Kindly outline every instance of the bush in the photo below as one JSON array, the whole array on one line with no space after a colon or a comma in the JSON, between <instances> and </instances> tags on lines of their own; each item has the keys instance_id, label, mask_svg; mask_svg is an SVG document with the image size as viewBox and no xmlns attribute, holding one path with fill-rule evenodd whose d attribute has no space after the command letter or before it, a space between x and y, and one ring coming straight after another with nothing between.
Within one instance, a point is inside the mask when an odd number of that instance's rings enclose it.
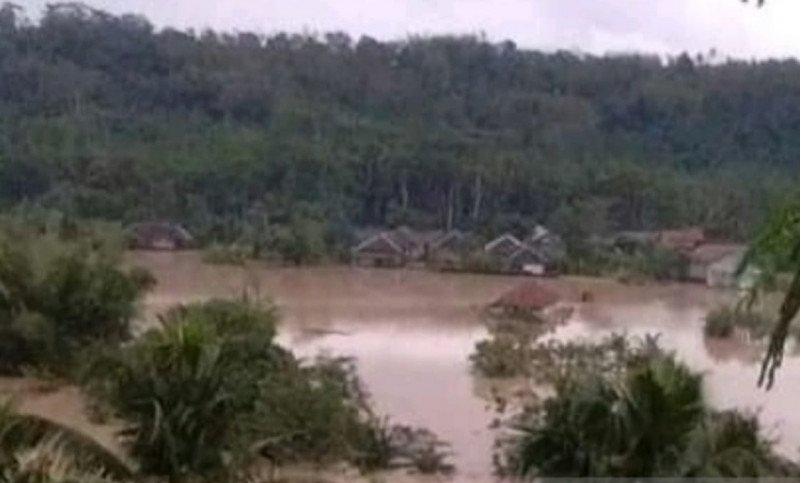
<instances>
[{"instance_id":1,"label":"bush","mask_svg":"<svg viewBox=\"0 0 802 483\"><path fill-rule=\"evenodd\" d=\"M91 232L81 235L72 230L63 230L56 233L26 230L12 223L3 226L0 233L0 373L19 373L23 366L42 366L62 375L71 367L77 353L84 347L98 341L114 344L128 338L130 321L136 313L137 303L142 293L154 283L153 278L143 269L124 270L120 268L120 245L103 243L103 235Z\"/></svg>"},{"instance_id":2,"label":"bush","mask_svg":"<svg viewBox=\"0 0 802 483\"><path fill-rule=\"evenodd\" d=\"M224 300L173 308L162 317L163 328L149 332L124 350L101 355L95 362L94 373L90 375L90 388L109 402L124 420L131 422L131 448L146 473L181 477L192 474L218 475L226 470L232 461L240 462L249 443L243 420L253 414L261 375L274 370L288 356L271 343L275 333L273 310Z\"/></svg>"},{"instance_id":3,"label":"bush","mask_svg":"<svg viewBox=\"0 0 802 483\"><path fill-rule=\"evenodd\" d=\"M474 371L482 376L502 378L528 374L530 355L530 347L527 342L520 339L511 334L499 334L488 339L477 342L474 351L469 357Z\"/></svg>"},{"instance_id":4,"label":"bush","mask_svg":"<svg viewBox=\"0 0 802 483\"><path fill-rule=\"evenodd\" d=\"M241 247L234 245L228 245L212 244L203 251L202 259L205 263L225 265L244 265L250 256L247 250Z\"/></svg>"},{"instance_id":5,"label":"bush","mask_svg":"<svg viewBox=\"0 0 802 483\"><path fill-rule=\"evenodd\" d=\"M475 252L468 253L461 257L459 270L468 272L479 273L494 274L503 272L503 268L496 257L491 256L483 251L473 251Z\"/></svg>"},{"instance_id":6,"label":"bush","mask_svg":"<svg viewBox=\"0 0 802 483\"><path fill-rule=\"evenodd\" d=\"M489 326L491 336L476 343L473 353L469 356L473 371L485 377L503 377L530 376L537 384L554 384L578 372L600 372L616 374L651 357L663 353L657 344L657 336L647 335L643 338L628 337L621 334L611 334L599 342L546 340L541 342L540 337L547 332L548 326L513 319L497 321Z\"/></svg>"},{"instance_id":7,"label":"bush","mask_svg":"<svg viewBox=\"0 0 802 483\"><path fill-rule=\"evenodd\" d=\"M733 477L798 475L798 466L773 453L772 443L762 437L756 419L731 411L723 413L711 410L702 392L702 376L690 370L671 355L657 351L648 356L632 359L618 371L609 371L597 365L570 371L552 382L555 395L525 405L512 419L509 426L512 432L497 442L501 452L495 458L500 472L528 478L543 477L649 477L724 476ZM583 352L597 352L589 348Z\"/></svg>"},{"instance_id":8,"label":"bush","mask_svg":"<svg viewBox=\"0 0 802 483\"><path fill-rule=\"evenodd\" d=\"M738 330L746 331L751 337L759 339L766 336L771 330L773 323L769 318L759 313L726 306L722 306L709 312L705 318L704 333L706 337L723 338L730 337Z\"/></svg>"},{"instance_id":9,"label":"bush","mask_svg":"<svg viewBox=\"0 0 802 483\"><path fill-rule=\"evenodd\" d=\"M524 317L504 317L494 318L488 321L489 337L476 343L473 353L469 356L474 372L485 377L512 377L530 374L534 347L538 338L548 330L548 326L542 320L532 320L532 316Z\"/></svg>"},{"instance_id":10,"label":"bush","mask_svg":"<svg viewBox=\"0 0 802 483\"><path fill-rule=\"evenodd\" d=\"M657 247L645 246L631 252L622 252L609 248L588 247L570 254L565 263L565 270L569 273L594 276L611 275L623 282L630 283L638 283L649 280L681 280L687 275L687 261L679 255L671 251Z\"/></svg>"},{"instance_id":11,"label":"bush","mask_svg":"<svg viewBox=\"0 0 802 483\"><path fill-rule=\"evenodd\" d=\"M382 444L382 428L372 410L351 361L347 359L319 359L310 364L302 364L274 343L276 314L272 306L245 302L214 300L208 302L176 307L161 317L163 328L149 332L122 351L108 351L97 356L88 377L90 391L113 407L121 418L131 423L130 434L133 453L141 462L144 472L179 479L200 475L213 480L245 467L250 459L260 455L277 462L308 460L323 462L348 461L365 468L387 465L398 450Z\"/></svg>"}]
</instances>

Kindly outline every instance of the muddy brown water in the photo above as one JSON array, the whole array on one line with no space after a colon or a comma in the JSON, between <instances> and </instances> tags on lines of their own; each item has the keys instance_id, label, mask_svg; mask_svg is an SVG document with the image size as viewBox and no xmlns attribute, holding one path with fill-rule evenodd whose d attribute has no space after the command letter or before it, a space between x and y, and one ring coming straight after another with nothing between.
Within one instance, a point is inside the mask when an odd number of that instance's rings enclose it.
<instances>
[{"instance_id":1,"label":"muddy brown water","mask_svg":"<svg viewBox=\"0 0 802 483\"><path fill-rule=\"evenodd\" d=\"M319 352L356 357L359 372L378 409L396 421L429 427L452 444L458 481L492 481L491 453L494 434L488 427L495 416L489 397L491 382L470 375L468 357L477 341L485 335L479 312L480 308L523 279L515 277L436 273L418 270L391 270L344 267L279 268L253 264L243 268L203 264L196 252L172 253L139 252L130 254L130 261L150 269L160 283L146 301L146 314L151 315L173 304L217 296L234 296L246 291L270 296L281 310L279 342L303 356L312 357ZM692 367L706 372L705 389L713 404L721 408L739 407L759 411L759 416L769 435L777 439L779 451L797 460L799 448L799 356L787 357L773 390L768 393L756 387L760 350L737 341L706 341L701 334L704 314L710 309L733 298L733 294L688 284L626 286L607 280L565 277L545 281L576 309L566 325L557 330L556 337L597 339L616 330L634 334L661 333L661 342ZM595 296L591 303L579 303L579 293L587 289Z\"/></svg>"},{"instance_id":2,"label":"muddy brown water","mask_svg":"<svg viewBox=\"0 0 802 483\"><path fill-rule=\"evenodd\" d=\"M203 264L197 252L131 252L127 262L151 269L159 283L145 301L140 327L148 327L159 312L177 303L250 293L271 297L281 310L278 341L301 356L312 357L321 352L355 357L360 374L378 410L398 422L428 427L452 444L456 472L452 481L493 481L491 458L494 433L489 427L495 417L491 396L494 386L504 391L506 381L493 382L470 375L468 357L477 341L486 335L479 313L482 307L524 279L513 277L436 273L418 270L387 270L344 267L278 268L256 264L240 267ZM663 346L675 351L681 360L706 373L705 389L709 398L719 409L735 407L759 411L760 420L783 454L799 460L799 356L787 357L771 393L756 388L760 349L735 340L707 341L702 336L703 316L709 309L734 299L732 293L683 284L626 286L607 280L571 277L544 281L576 310L553 337L598 339L616 330L633 334L660 333ZM82 416L81 398L74 387L53 391L26 390L30 382L0 379L0 392L16 395L21 410L73 425L115 448L112 427L98 427ZM580 295L584 290L593 293L593 302L580 303ZM389 480L412 481L408 475Z\"/></svg>"}]
</instances>

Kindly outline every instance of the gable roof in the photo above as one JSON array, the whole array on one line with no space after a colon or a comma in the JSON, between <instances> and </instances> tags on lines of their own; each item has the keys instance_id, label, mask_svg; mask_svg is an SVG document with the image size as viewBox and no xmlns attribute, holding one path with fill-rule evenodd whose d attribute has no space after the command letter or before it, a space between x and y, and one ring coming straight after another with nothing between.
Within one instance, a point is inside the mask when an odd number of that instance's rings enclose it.
<instances>
[{"instance_id":1,"label":"gable roof","mask_svg":"<svg viewBox=\"0 0 802 483\"><path fill-rule=\"evenodd\" d=\"M432 250L436 250L442 248L451 243L457 243L465 241L466 236L464 233L458 230L450 230L450 231L442 235L432 242L431 247Z\"/></svg>"},{"instance_id":2,"label":"gable roof","mask_svg":"<svg viewBox=\"0 0 802 483\"><path fill-rule=\"evenodd\" d=\"M405 251L396 241L391 238L387 232L382 232L366 239L353 248L354 253L359 251L393 253L404 255Z\"/></svg>"},{"instance_id":3,"label":"gable roof","mask_svg":"<svg viewBox=\"0 0 802 483\"><path fill-rule=\"evenodd\" d=\"M546 259L543 253L536 250L531 247L526 245L523 245L507 257L507 261L508 260L513 262L521 258L530 257L530 260L534 260L538 263L544 263Z\"/></svg>"},{"instance_id":4,"label":"gable roof","mask_svg":"<svg viewBox=\"0 0 802 483\"><path fill-rule=\"evenodd\" d=\"M496 253L506 257L511 255L525 245L523 243L510 233L506 233L489 242L483 247L486 252Z\"/></svg>"}]
</instances>

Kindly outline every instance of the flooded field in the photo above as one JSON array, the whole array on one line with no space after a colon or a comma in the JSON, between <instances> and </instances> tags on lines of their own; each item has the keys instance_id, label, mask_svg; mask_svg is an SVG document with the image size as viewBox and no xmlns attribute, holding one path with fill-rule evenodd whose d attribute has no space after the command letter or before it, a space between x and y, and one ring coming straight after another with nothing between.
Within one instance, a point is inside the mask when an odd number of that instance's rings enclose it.
<instances>
[{"instance_id":1,"label":"flooded field","mask_svg":"<svg viewBox=\"0 0 802 483\"><path fill-rule=\"evenodd\" d=\"M453 445L458 481L485 481L492 479L491 450L494 435L488 427L495 415L491 407L489 382L470 375L468 359L475 342L485 335L480 316L480 308L522 279L511 277L435 273L415 270L376 270L345 267L274 268L257 265L238 267L203 265L197 252L171 253L131 253L130 262L150 269L160 283L146 300L145 319L175 303L244 293L270 295L282 312L279 340L298 354L312 357L319 352L353 356L378 409L399 422L427 426ZM763 423L778 441L780 451L795 460L799 446L799 358L788 356L773 390L768 393L756 388L760 351L735 341L705 342L701 332L704 314L733 295L695 285L626 286L603 280L567 277L546 281L566 302L577 305L572 317L554 336L564 338L599 338L612 331L626 331L632 334L661 333L661 343L694 368L706 371L706 389L712 401L720 408L738 407L758 410ZM579 303L580 292L591 291L594 302Z\"/></svg>"}]
</instances>

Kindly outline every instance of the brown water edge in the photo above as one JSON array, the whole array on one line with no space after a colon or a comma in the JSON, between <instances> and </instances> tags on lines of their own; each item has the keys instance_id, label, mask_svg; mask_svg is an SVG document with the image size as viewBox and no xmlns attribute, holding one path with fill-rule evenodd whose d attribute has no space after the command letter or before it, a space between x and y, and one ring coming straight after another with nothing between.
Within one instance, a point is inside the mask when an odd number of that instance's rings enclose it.
<instances>
[{"instance_id":1,"label":"brown water edge","mask_svg":"<svg viewBox=\"0 0 802 483\"><path fill-rule=\"evenodd\" d=\"M312 357L320 352L355 357L361 375L378 409L399 422L427 426L453 444L458 481L492 481L491 453L494 434L488 427L493 419L491 382L470 375L468 358L476 341L485 336L479 309L522 279L517 277L435 273L426 271L367 269L342 266L293 268L264 266L256 263L241 267L202 264L197 253L137 252L129 255L130 262L149 268L160 283L146 301L146 319L172 304L218 296L237 296L245 291L271 296L283 313L278 341L303 356ZM687 284L662 284L627 286L603 279L564 277L544 281L576 308L570 320L555 333L555 337L598 339L613 331L626 331L632 334L661 333L661 343L694 368L706 372L706 390L713 403L720 408L738 407L759 410L759 418L784 454L797 460L799 448L799 357L787 357L774 388L769 394L756 387L760 350L734 340L710 341L702 337L703 317L709 309L734 299L733 293ZM579 294L588 289L594 296L592 303L579 303Z\"/></svg>"},{"instance_id":2,"label":"brown water edge","mask_svg":"<svg viewBox=\"0 0 802 483\"><path fill-rule=\"evenodd\" d=\"M492 408L492 386L504 386L508 381L492 382L471 376L467 359L475 343L485 335L479 312L484 305L523 279L510 277L436 273L410 270L376 270L345 267L273 268L253 263L245 268L202 264L198 253L129 253L127 262L149 268L160 283L145 300L141 326L148 327L157 313L176 303L216 297L238 296L245 290L272 296L283 314L278 341L304 356L312 357L321 351L356 357L360 373L378 409L398 422L427 426L452 443L457 471L453 481L492 481L491 455L494 433L488 427L496 416ZM788 357L770 394L755 388L760 352L737 341L705 341L701 334L703 316L710 308L732 299L733 294L683 284L624 286L607 280L565 277L545 282L576 308L571 319L553 335L560 338L600 338L612 331L625 330L633 334L661 332L661 342L691 366L706 373L706 390L717 407L762 408L759 419L778 440L780 452L797 459L799 444L799 357ZM0 394L16 394L21 410L76 427L116 450L113 428L89 422L79 393L69 386L44 392L21 379L0 380ZM438 479L398 474L382 476L383 481L433 481ZM595 296L592 303L579 303L579 294L587 289Z\"/></svg>"}]
</instances>

